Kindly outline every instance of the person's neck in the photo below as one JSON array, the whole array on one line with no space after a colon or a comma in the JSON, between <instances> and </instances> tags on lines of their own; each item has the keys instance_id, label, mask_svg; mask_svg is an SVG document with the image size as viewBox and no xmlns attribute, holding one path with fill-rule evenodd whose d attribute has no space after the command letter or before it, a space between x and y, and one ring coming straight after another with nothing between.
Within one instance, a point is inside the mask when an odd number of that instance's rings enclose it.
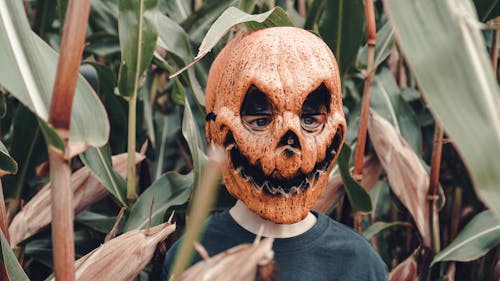
<instances>
[{"instance_id":1,"label":"person's neck","mask_svg":"<svg viewBox=\"0 0 500 281\"><path fill-rule=\"evenodd\" d=\"M301 221L291 224L277 224L262 218L248 209L248 208L242 201L238 200L234 206L230 209L229 213L240 226L252 233L257 235L262 226L263 230L262 236L274 238L287 238L297 236L305 232L315 225L317 218L310 211L307 216Z\"/></svg>"}]
</instances>

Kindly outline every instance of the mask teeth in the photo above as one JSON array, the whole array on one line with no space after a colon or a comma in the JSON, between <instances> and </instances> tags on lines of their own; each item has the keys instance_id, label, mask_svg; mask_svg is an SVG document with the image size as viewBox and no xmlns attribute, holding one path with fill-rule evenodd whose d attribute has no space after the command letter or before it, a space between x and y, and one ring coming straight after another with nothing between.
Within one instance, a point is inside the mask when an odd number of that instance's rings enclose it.
<instances>
[{"instance_id":1,"label":"mask teeth","mask_svg":"<svg viewBox=\"0 0 500 281\"><path fill-rule=\"evenodd\" d=\"M299 189L304 189L304 190L308 187L308 183L307 180L303 180L299 186Z\"/></svg>"},{"instance_id":2,"label":"mask teeth","mask_svg":"<svg viewBox=\"0 0 500 281\"><path fill-rule=\"evenodd\" d=\"M261 193L263 190L269 190L269 185L268 181L265 181L261 186L257 188Z\"/></svg>"},{"instance_id":3,"label":"mask teeth","mask_svg":"<svg viewBox=\"0 0 500 281\"><path fill-rule=\"evenodd\" d=\"M276 188L272 186L268 185L268 190L271 194L275 195L277 192L277 188Z\"/></svg>"},{"instance_id":4,"label":"mask teeth","mask_svg":"<svg viewBox=\"0 0 500 281\"><path fill-rule=\"evenodd\" d=\"M241 165L240 168L241 168L239 172L241 176L244 180L247 180L249 176L246 174L245 170Z\"/></svg>"},{"instance_id":5,"label":"mask teeth","mask_svg":"<svg viewBox=\"0 0 500 281\"><path fill-rule=\"evenodd\" d=\"M259 187L253 178L254 177L249 177L250 182L256 187L259 188Z\"/></svg>"},{"instance_id":6,"label":"mask teeth","mask_svg":"<svg viewBox=\"0 0 500 281\"><path fill-rule=\"evenodd\" d=\"M331 153L333 157L334 156L337 154L337 151L334 149L333 148L330 152L330 155Z\"/></svg>"},{"instance_id":7,"label":"mask teeth","mask_svg":"<svg viewBox=\"0 0 500 281\"><path fill-rule=\"evenodd\" d=\"M283 196L288 196L292 193L289 193L285 192L283 188L279 187L277 189L277 193L281 194Z\"/></svg>"},{"instance_id":8,"label":"mask teeth","mask_svg":"<svg viewBox=\"0 0 500 281\"><path fill-rule=\"evenodd\" d=\"M231 150L232 148L236 146L235 143L232 143L225 147L226 152Z\"/></svg>"},{"instance_id":9,"label":"mask teeth","mask_svg":"<svg viewBox=\"0 0 500 281\"><path fill-rule=\"evenodd\" d=\"M234 173L237 174L241 174L241 173L243 169L243 168L244 167L240 166L234 170Z\"/></svg>"},{"instance_id":10,"label":"mask teeth","mask_svg":"<svg viewBox=\"0 0 500 281\"><path fill-rule=\"evenodd\" d=\"M301 193L301 191L300 186L295 186L293 187L292 187L289 193L290 194L297 194L297 195Z\"/></svg>"},{"instance_id":11,"label":"mask teeth","mask_svg":"<svg viewBox=\"0 0 500 281\"><path fill-rule=\"evenodd\" d=\"M313 186L315 182L314 179L314 175L311 175L306 178L306 182L309 186Z\"/></svg>"},{"instance_id":12,"label":"mask teeth","mask_svg":"<svg viewBox=\"0 0 500 281\"><path fill-rule=\"evenodd\" d=\"M320 175L319 172L320 171L316 171L313 176L313 180L315 184L318 180Z\"/></svg>"}]
</instances>

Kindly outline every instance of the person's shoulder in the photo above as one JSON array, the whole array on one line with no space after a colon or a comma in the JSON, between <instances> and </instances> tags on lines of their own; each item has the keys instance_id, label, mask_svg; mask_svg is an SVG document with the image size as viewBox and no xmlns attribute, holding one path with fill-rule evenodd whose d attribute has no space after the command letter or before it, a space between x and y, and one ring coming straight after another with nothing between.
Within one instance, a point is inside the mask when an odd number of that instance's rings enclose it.
<instances>
[{"instance_id":1,"label":"person's shoulder","mask_svg":"<svg viewBox=\"0 0 500 281\"><path fill-rule=\"evenodd\" d=\"M325 244L332 243L336 245L332 247L335 247L343 253L345 257L351 259L351 264L356 266L359 270L358 273L364 272L372 276L376 276L376 279L358 279L361 280L386 280L387 276L387 267L385 263L366 238L351 228L327 216L319 214L318 218L325 221L328 225L325 231Z\"/></svg>"},{"instance_id":2,"label":"person's shoulder","mask_svg":"<svg viewBox=\"0 0 500 281\"><path fill-rule=\"evenodd\" d=\"M327 235L336 236L331 238L341 239L346 242L350 242L358 244L363 247L367 246L371 248L371 246L367 239L363 236L350 227L339 222L323 214L318 214L318 220L322 221L327 225L326 229Z\"/></svg>"}]
</instances>

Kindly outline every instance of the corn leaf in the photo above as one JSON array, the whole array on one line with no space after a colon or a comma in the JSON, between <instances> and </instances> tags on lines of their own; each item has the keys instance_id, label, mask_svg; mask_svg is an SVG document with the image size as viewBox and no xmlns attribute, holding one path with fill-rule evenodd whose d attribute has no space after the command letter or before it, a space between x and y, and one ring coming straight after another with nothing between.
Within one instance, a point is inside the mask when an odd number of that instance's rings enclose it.
<instances>
[{"instance_id":1,"label":"corn leaf","mask_svg":"<svg viewBox=\"0 0 500 281\"><path fill-rule=\"evenodd\" d=\"M16 162L10 155L7 149L1 141L0 144L0 177L1 177L8 174L16 173L18 169L17 163Z\"/></svg>"},{"instance_id":2,"label":"corn leaf","mask_svg":"<svg viewBox=\"0 0 500 281\"><path fill-rule=\"evenodd\" d=\"M394 32L392 27L390 23L386 22L377 32L377 42L375 47L374 70L389 56L392 51L394 47ZM359 51L357 59L356 67L362 69L366 69L367 67L368 45L364 45Z\"/></svg>"},{"instance_id":3,"label":"corn leaf","mask_svg":"<svg viewBox=\"0 0 500 281\"><path fill-rule=\"evenodd\" d=\"M85 153L80 154L80 158L84 164L93 174L120 203L123 206L127 206L126 202L126 183L122 176L114 170L111 158L111 153L108 146L105 146L101 148L89 148ZM121 169L124 176L125 169ZM142 161L143 156L140 157Z\"/></svg>"},{"instance_id":4,"label":"corn leaf","mask_svg":"<svg viewBox=\"0 0 500 281\"><path fill-rule=\"evenodd\" d=\"M346 144L344 144L341 151L338 159L338 163L341 176L344 183L344 188L347 194L353 210L354 211L364 212L367 213L372 211L372 204L370 196L364 188L357 182L353 179L349 171L349 165L351 153L351 148Z\"/></svg>"},{"instance_id":5,"label":"corn leaf","mask_svg":"<svg viewBox=\"0 0 500 281\"><path fill-rule=\"evenodd\" d=\"M234 26L243 23L245 23L250 30L260 29L262 28L274 26L294 26L293 22L288 17L286 13L280 7L276 7L267 12L259 14L253 15L248 14L234 7L228 7L213 24L208 31L201 44L198 53L194 59L195 60L172 76L176 76L201 59L212 50L212 49L227 32Z\"/></svg>"},{"instance_id":6,"label":"corn leaf","mask_svg":"<svg viewBox=\"0 0 500 281\"><path fill-rule=\"evenodd\" d=\"M414 255L412 255L409 257L404 261L398 265L390 272L389 276L389 280L392 281L402 281L400 280L409 281L416 281L418 280L418 276L417 265Z\"/></svg>"},{"instance_id":7,"label":"corn leaf","mask_svg":"<svg viewBox=\"0 0 500 281\"><path fill-rule=\"evenodd\" d=\"M395 29L396 37L411 69L413 70L421 90L436 117L442 124L446 132L456 145L470 173L478 197L500 217L500 190L498 186L500 179L500 167L495 156L500 155L500 94L486 50L474 7L470 1L458 0L435 1L431 0L414 1L410 0L384 0L386 11Z\"/></svg>"},{"instance_id":8,"label":"corn leaf","mask_svg":"<svg viewBox=\"0 0 500 281\"><path fill-rule=\"evenodd\" d=\"M324 11L319 22L319 33L332 50L337 60L341 77L352 67L355 62L357 56L358 50L362 45L364 38L365 18L363 0L327 0L325 4Z\"/></svg>"},{"instance_id":9,"label":"corn leaf","mask_svg":"<svg viewBox=\"0 0 500 281\"><path fill-rule=\"evenodd\" d=\"M429 185L429 176L421 163L419 158L408 144L390 123L375 112L371 110L368 126L368 132L374 148L386 172L390 186L394 193L408 210L411 214L423 238L425 245L430 246L430 237L427 192Z\"/></svg>"},{"instance_id":10,"label":"corn leaf","mask_svg":"<svg viewBox=\"0 0 500 281\"><path fill-rule=\"evenodd\" d=\"M167 50L168 54L173 55L177 65L182 68L189 64L193 59L194 56L191 50L192 48L188 36L182 27L165 15L158 13L158 30L159 40L158 44ZM199 104L204 105L205 101L204 93L195 75L195 72L193 68L188 68L186 77L192 91L195 95L196 99Z\"/></svg>"},{"instance_id":11,"label":"corn leaf","mask_svg":"<svg viewBox=\"0 0 500 281\"><path fill-rule=\"evenodd\" d=\"M130 96L137 95L137 91L139 87L140 77L152 60L157 38L157 0L119 0L119 31L120 45L122 57L118 81L119 93L124 96Z\"/></svg>"},{"instance_id":12,"label":"corn leaf","mask_svg":"<svg viewBox=\"0 0 500 281\"><path fill-rule=\"evenodd\" d=\"M5 266L10 280L21 281L28 281L30 280L24 272L15 255L12 251L9 244L4 235L2 231L0 231L0 235L2 255L2 259Z\"/></svg>"},{"instance_id":13,"label":"corn leaf","mask_svg":"<svg viewBox=\"0 0 500 281\"><path fill-rule=\"evenodd\" d=\"M370 239L374 236L383 231L389 228L397 226L411 226L411 225L405 222L391 222L393 223L381 222L380 221L374 223L364 230L363 235L366 239Z\"/></svg>"},{"instance_id":14,"label":"corn leaf","mask_svg":"<svg viewBox=\"0 0 500 281\"><path fill-rule=\"evenodd\" d=\"M199 280L212 281L218 281L229 280L228 277L232 280L251 281L255 280L258 266L265 262L271 262L273 254L272 247L274 240L271 238L267 238L254 244L244 244L236 246L206 260L201 261L189 268L180 276L179 280L186 281L195 281Z\"/></svg>"},{"instance_id":15,"label":"corn leaf","mask_svg":"<svg viewBox=\"0 0 500 281\"><path fill-rule=\"evenodd\" d=\"M195 176L195 182L199 181L199 175L201 172L203 166L207 159L207 157L204 152L205 150L205 142L195 117L194 118L192 108L186 95L185 102L184 113L182 123L182 133L188 144L190 152L192 157Z\"/></svg>"},{"instance_id":16,"label":"corn leaf","mask_svg":"<svg viewBox=\"0 0 500 281\"><path fill-rule=\"evenodd\" d=\"M495 247L500 243L500 221L490 209L482 212L474 217L448 246L435 256L432 264L439 262L452 260L455 261L469 261L474 260L482 256Z\"/></svg>"},{"instance_id":17,"label":"corn leaf","mask_svg":"<svg viewBox=\"0 0 500 281\"><path fill-rule=\"evenodd\" d=\"M166 210L173 206L184 204L188 199L192 189L194 181L193 173L184 175L174 172L168 172L150 186L138 199L131 211L125 226L125 231L136 229L143 229L148 225L151 204L153 204L150 225L153 226L160 224L163 220Z\"/></svg>"},{"instance_id":18,"label":"corn leaf","mask_svg":"<svg viewBox=\"0 0 500 281\"><path fill-rule=\"evenodd\" d=\"M374 78L373 82L370 107L391 123L398 133L403 137L417 154L421 154L422 144L422 136L421 129L416 120L416 118L410 105L405 102L401 94L402 93L396 82L394 77L391 73L388 68L383 68Z\"/></svg>"},{"instance_id":19,"label":"corn leaf","mask_svg":"<svg viewBox=\"0 0 500 281\"><path fill-rule=\"evenodd\" d=\"M0 83L22 103L38 116L45 124L47 121L58 58L57 53L31 31L22 3L18 1L1 1L0 6L0 43L3 47L0 57ZM109 135L109 125L106 112L100 101L92 89L83 78L79 76L71 118L70 136L68 146L71 156L83 151L87 146L101 146L106 143ZM49 137L46 141L51 145L63 149L57 135L47 124L45 128ZM94 122L88 122L88 116L93 116Z\"/></svg>"}]
</instances>

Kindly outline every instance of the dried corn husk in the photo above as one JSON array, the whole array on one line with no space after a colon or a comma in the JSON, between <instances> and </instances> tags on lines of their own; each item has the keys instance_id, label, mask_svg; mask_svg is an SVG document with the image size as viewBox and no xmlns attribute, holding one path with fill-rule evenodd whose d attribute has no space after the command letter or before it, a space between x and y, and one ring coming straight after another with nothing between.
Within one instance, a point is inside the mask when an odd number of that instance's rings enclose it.
<instances>
[{"instance_id":1,"label":"dried corn husk","mask_svg":"<svg viewBox=\"0 0 500 281\"><path fill-rule=\"evenodd\" d=\"M75 272L76 280L81 281L129 281L134 279L144 268L149 263L152 258L158 243L162 241L175 230L175 224L171 224L167 222L145 230L133 230L125 233L103 244L75 262ZM49 280L54 281L54 279Z\"/></svg>"},{"instance_id":2,"label":"dried corn husk","mask_svg":"<svg viewBox=\"0 0 500 281\"><path fill-rule=\"evenodd\" d=\"M201 261L184 271L178 280L187 281L231 281L235 280L244 281L251 281L255 280L258 266L263 266L271 262L274 255L272 250L273 238L267 238L253 244L245 244L234 247L211 258Z\"/></svg>"},{"instance_id":3,"label":"dried corn husk","mask_svg":"<svg viewBox=\"0 0 500 281\"><path fill-rule=\"evenodd\" d=\"M9 227L11 248L15 248L19 243L37 232L42 228L50 224L52 219L51 210L51 195L50 190L51 184L49 183L42 188L24 207L19 213L17 213ZM88 206L100 200L108 195L108 191L92 174L88 168L83 167L71 175L71 188L73 192L73 203L75 215L83 210ZM112 156L113 167L122 177L126 175L127 163L127 153ZM141 162L145 155L137 153L135 159L137 163Z\"/></svg>"},{"instance_id":4,"label":"dried corn husk","mask_svg":"<svg viewBox=\"0 0 500 281\"><path fill-rule=\"evenodd\" d=\"M424 245L430 246L429 210L428 205L427 194L429 186L429 176L418 157L413 150L405 140L390 123L374 111L371 111L368 126L368 131L375 150L386 172L391 189L412 215L418 229L423 238Z\"/></svg>"},{"instance_id":5,"label":"dried corn husk","mask_svg":"<svg viewBox=\"0 0 500 281\"><path fill-rule=\"evenodd\" d=\"M391 272L389 275L389 280L392 281L417 281L418 279L417 264L415 260L414 255L411 255L411 256L401 263L395 268Z\"/></svg>"},{"instance_id":6,"label":"dried corn husk","mask_svg":"<svg viewBox=\"0 0 500 281\"><path fill-rule=\"evenodd\" d=\"M321 213L328 214L333 210L333 208L338 201L344 194L343 181L339 172L330 178L324 190L314 205L313 209ZM372 154L365 158L363 165L363 176L361 184L368 192L378 180L382 171L382 166L376 155Z\"/></svg>"}]
</instances>

